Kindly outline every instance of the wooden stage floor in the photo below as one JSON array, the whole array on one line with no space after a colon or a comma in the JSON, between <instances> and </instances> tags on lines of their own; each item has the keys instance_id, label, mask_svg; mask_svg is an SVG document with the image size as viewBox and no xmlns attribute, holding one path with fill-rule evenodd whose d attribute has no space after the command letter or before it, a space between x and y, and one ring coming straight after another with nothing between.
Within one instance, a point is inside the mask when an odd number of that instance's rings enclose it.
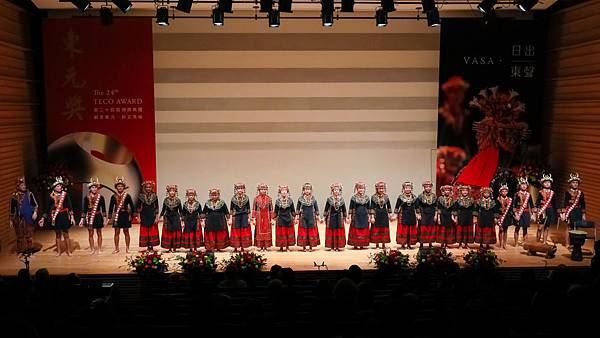
<instances>
[{"instance_id":1,"label":"wooden stage floor","mask_svg":"<svg viewBox=\"0 0 600 338\"><path fill-rule=\"evenodd\" d=\"M73 272L80 274L127 273L125 258L137 252L139 226L135 225L131 230L132 244L132 253L126 254L124 248L124 239L121 233L121 252L117 254L111 254L114 249L112 228L105 228L103 232L103 254L90 256L86 229L76 228L71 229L71 238L76 242L78 247L71 257L64 255L58 258L54 249L54 232L50 230L41 230L36 232L33 241L42 245L42 250L34 255L31 260L31 269L46 268L53 274L65 274ZM326 249L322 245L312 252L302 252L299 247L292 247L292 252L280 252L274 247L264 254L267 259L267 268L274 264L278 264L284 267L291 267L296 270L317 270L315 264L319 265L326 264L320 269L339 270L344 270L354 263L365 269L373 269L369 262L369 255L378 251L372 243L370 249L354 250L350 247L340 252L333 252ZM592 257L593 241L589 239L584 247L584 259L580 262L570 261L570 253L563 244L558 244L556 257L552 259L546 259L541 255L529 257L523 247L513 247L512 226L508 234L509 241L506 250L494 248L502 262L501 267L536 267L557 266L563 264L570 266L589 266ZM0 275L14 275L24 265L13 252L6 250L0 253ZM186 254L181 248L177 253L164 254L170 264L170 271L178 267L174 256ZM562 243L564 236L564 229L552 229L550 236L551 240ZM457 262L462 265L463 261L462 257L468 250L451 248L450 252L457 258ZM233 249L229 248L225 251L216 253L218 260L229 257ZM395 240L395 223L391 228L392 248L396 248ZM408 253L414 262L417 248L402 251ZM324 242L324 225L320 224L320 229L322 242ZM535 236L535 228L530 228L530 238ZM472 244L472 249L478 248L478 244Z\"/></svg>"}]
</instances>

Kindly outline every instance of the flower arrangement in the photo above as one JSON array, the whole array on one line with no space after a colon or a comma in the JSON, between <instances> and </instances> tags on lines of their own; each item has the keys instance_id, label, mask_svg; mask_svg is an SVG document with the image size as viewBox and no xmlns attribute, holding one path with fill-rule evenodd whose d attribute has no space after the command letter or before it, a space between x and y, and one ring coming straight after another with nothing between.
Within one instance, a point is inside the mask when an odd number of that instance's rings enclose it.
<instances>
[{"instance_id":1,"label":"flower arrangement","mask_svg":"<svg viewBox=\"0 0 600 338\"><path fill-rule=\"evenodd\" d=\"M163 273L167 272L168 268L168 264L165 259L161 257L161 254L155 251L146 251L135 257L130 257L126 258L126 262L130 270L139 274L154 274Z\"/></svg>"},{"instance_id":2,"label":"flower arrangement","mask_svg":"<svg viewBox=\"0 0 600 338\"><path fill-rule=\"evenodd\" d=\"M493 269L500 265L500 261L497 256L493 250L481 248L477 250L470 250L464 257L465 264L470 267L476 269Z\"/></svg>"},{"instance_id":3,"label":"flower arrangement","mask_svg":"<svg viewBox=\"0 0 600 338\"><path fill-rule=\"evenodd\" d=\"M393 271L407 268L409 265L409 254L404 254L398 250L385 250L385 249L370 255L370 264L374 264L377 269L382 270L389 270Z\"/></svg>"},{"instance_id":4,"label":"flower arrangement","mask_svg":"<svg viewBox=\"0 0 600 338\"><path fill-rule=\"evenodd\" d=\"M444 248L440 248L434 247L432 248L423 248L418 251L416 255L417 267L418 270L432 270L447 271L457 266L451 252L449 252Z\"/></svg>"},{"instance_id":5,"label":"flower arrangement","mask_svg":"<svg viewBox=\"0 0 600 338\"><path fill-rule=\"evenodd\" d=\"M183 272L187 273L200 272L214 272L217 267L215 255L212 251L190 251L184 256L176 256L177 261Z\"/></svg>"},{"instance_id":6,"label":"flower arrangement","mask_svg":"<svg viewBox=\"0 0 600 338\"><path fill-rule=\"evenodd\" d=\"M233 265L237 268L239 272L244 272L259 271L265 267L267 259L262 255L251 252L243 252L234 254L228 259L222 260L222 266L224 270L229 266Z\"/></svg>"}]
</instances>

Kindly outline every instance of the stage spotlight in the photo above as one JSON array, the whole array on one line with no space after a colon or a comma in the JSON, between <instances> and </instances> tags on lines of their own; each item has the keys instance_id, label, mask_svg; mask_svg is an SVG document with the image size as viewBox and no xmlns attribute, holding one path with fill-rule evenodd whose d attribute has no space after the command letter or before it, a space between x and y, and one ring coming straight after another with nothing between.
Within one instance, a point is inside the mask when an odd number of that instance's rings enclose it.
<instances>
[{"instance_id":1,"label":"stage spotlight","mask_svg":"<svg viewBox=\"0 0 600 338\"><path fill-rule=\"evenodd\" d=\"M438 9L434 7L432 10L426 12L427 20L429 28L430 27L438 27L441 25L440 20L439 13Z\"/></svg>"},{"instance_id":2,"label":"stage spotlight","mask_svg":"<svg viewBox=\"0 0 600 338\"><path fill-rule=\"evenodd\" d=\"M532 9L538 2L538 0L515 0L517 8L523 12L526 12Z\"/></svg>"},{"instance_id":3,"label":"stage spotlight","mask_svg":"<svg viewBox=\"0 0 600 338\"><path fill-rule=\"evenodd\" d=\"M269 13L271 12L273 5L273 0L260 0L260 12L264 12Z\"/></svg>"},{"instance_id":4,"label":"stage spotlight","mask_svg":"<svg viewBox=\"0 0 600 338\"><path fill-rule=\"evenodd\" d=\"M387 26L388 18L387 12L386 12L380 8L379 7L376 11L375 17L376 19L376 26L379 27L383 27Z\"/></svg>"},{"instance_id":5,"label":"stage spotlight","mask_svg":"<svg viewBox=\"0 0 600 338\"><path fill-rule=\"evenodd\" d=\"M270 11L268 15L269 27L273 27L273 28L281 26L280 25L280 14L279 10L275 9L274 9Z\"/></svg>"},{"instance_id":6,"label":"stage spotlight","mask_svg":"<svg viewBox=\"0 0 600 338\"><path fill-rule=\"evenodd\" d=\"M292 13L292 0L279 0L279 2L278 7L280 12L283 12Z\"/></svg>"},{"instance_id":7,"label":"stage spotlight","mask_svg":"<svg viewBox=\"0 0 600 338\"><path fill-rule=\"evenodd\" d=\"M424 13L428 13L427 12L432 10L435 8L436 8L435 0L421 0L422 5L422 9Z\"/></svg>"},{"instance_id":8,"label":"stage spotlight","mask_svg":"<svg viewBox=\"0 0 600 338\"><path fill-rule=\"evenodd\" d=\"M168 7L164 6L162 6L157 8L156 13L156 23L159 25L164 26L168 26L169 24L169 12Z\"/></svg>"},{"instance_id":9,"label":"stage spotlight","mask_svg":"<svg viewBox=\"0 0 600 338\"><path fill-rule=\"evenodd\" d=\"M113 22L113 14L110 7L108 7L102 6L100 9L100 16L102 25L107 26L112 24Z\"/></svg>"},{"instance_id":10,"label":"stage spotlight","mask_svg":"<svg viewBox=\"0 0 600 338\"><path fill-rule=\"evenodd\" d=\"M333 25L334 15L334 0L321 0L321 5L322 25L325 27L330 27Z\"/></svg>"},{"instance_id":11,"label":"stage spotlight","mask_svg":"<svg viewBox=\"0 0 600 338\"><path fill-rule=\"evenodd\" d=\"M213 25L216 26L223 26L224 24L224 13L219 7L215 7L212 11L212 17Z\"/></svg>"},{"instance_id":12,"label":"stage spotlight","mask_svg":"<svg viewBox=\"0 0 600 338\"><path fill-rule=\"evenodd\" d=\"M223 12L233 13L232 6L232 0L219 0L218 2L218 6L221 10Z\"/></svg>"},{"instance_id":13,"label":"stage spotlight","mask_svg":"<svg viewBox=\"0 0 600 338\"><path fill-rule=\"evenodd\" d=\"M76 6L81 12L85 12L87 10L91 7L91 2L88 0L71 0L71 1L75 7Z\"/></svg>"},{"instance_id":14,"label":"stage spotlight","mask_svg":"<svg viewBox=\"0 0 600 338\"><path fill-rule=\"evenodd\" d=\"M387 12L391 12L397 10L395 9L394 0L381 0L381 7L383 11Z\"/></svg>"},{"instance_id":15,"label":"stage spotlight","mask_svg":"<svg viewBox=\"0 0 600 338\"><path fill-rule=\"evenodd\" d=\"M127 13L132 7L132 5L131 1L127 0L112 0L112 1L123 13Z\"/></svg>"},{"instance_id":16,"label":"stage spotlight","mask_svg":"<svg viewBox=\"0 0 600 338\"><path fill-rule=\"evenodd\" d=\"M477 7L479 11L483 13L487 13L491 11L493 11L495 4L496 6L497 0L482 0L480 4Z\"/></svg>"},{"instance_id":17,"label":"stage spotlight","mask_svg":"<svg viewBox=\"0 0 600 338\"><path fill-rule=\"evenodd\" d=\"M341 12L354 12L353 8L354 6L354 0L342 0Z\"/></svg>"},{"instance_id":18,"label":"stage spotlight","mask_svg":"<svg viewBox=\"0 0 600 338\"><path fill-rule=\"evenodd\" d=\"M178 2L176 8L176 9L182 12L189 13L191 12L191 8L193 3L193 0L178 0Z\"/></svg>"}]
</instances>

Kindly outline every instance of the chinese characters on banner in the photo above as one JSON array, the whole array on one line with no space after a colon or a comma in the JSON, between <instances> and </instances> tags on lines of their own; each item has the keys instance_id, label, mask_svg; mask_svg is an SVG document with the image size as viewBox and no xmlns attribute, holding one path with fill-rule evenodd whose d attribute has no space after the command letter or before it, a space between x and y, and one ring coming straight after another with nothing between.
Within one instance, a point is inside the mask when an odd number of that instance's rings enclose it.
<instances>
[{"instance_id":1,"label":"chinese characters on banner","mask_svg":"<svg viewBox=\"0 0 600 338\"><path fill-rule=\"evenodd\" d=\"M98 18L46 19L43 26L44 57L47 127L47 140L49 148L49 162L66 162L73 172L75 179L85 180L91 176L107 175L103 183L110 185L116 175L128 177L130 186L137 186L141 179L156 179L156 165L152 37L152 21L147 18L130 18L115 21L111 26L103 26Z\"/></svg>"},{"instance_id":2,"label":"chinese characters on banner","mask_svg":"<svg viewBox=\"0 0 600 338\"><path fill-rule=\"evenodd\" d=\"M440 59L440 86L438 108L437 186L461 183L477 186L488 186L499 168L511 168L540 156L541 133L543 101L543 68L542 59L544 47L541 42L545 40L543 25L534 20L498 20L495 24L485 25L478 19L444 19L441 32Z\"/></svg>"}]
</instances>

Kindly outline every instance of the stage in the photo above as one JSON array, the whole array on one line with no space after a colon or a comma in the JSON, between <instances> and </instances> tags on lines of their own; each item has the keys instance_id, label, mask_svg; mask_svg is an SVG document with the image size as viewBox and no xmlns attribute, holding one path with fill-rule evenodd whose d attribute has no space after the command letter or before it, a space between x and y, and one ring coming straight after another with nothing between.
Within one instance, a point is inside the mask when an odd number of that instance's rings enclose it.
<instances>
[{"instance_id":1,"label":"stage","mask_svg":"<svg viewBox=\"0 0 600 338\"><path fill-rule=\"evenodd\" d=\"M47 268L51 274L67 274L73 272L80 274L101 274L128 273L125 260L127 256L135 255L140 248L137 247L139 226L135 224L131 230L132 245L130 254L125 253L123 234L120 239L121 252L114 255L113 228L105 228L103 232L103 252L99 255L90 255L86 228L71 228L71 237L77 244L75 252L70 257L65 255L57 257L54 248L54 232L50 230L38 230L34 235L34 242L42 245L42 250L34 255L31 260L31 269ZM315 270L319 269L340 270L346 269L354 263L364 269L373 269L369 262L369 255L378 251L372 243L369 249L355 250L348 246L341 252L330 251L321 245L312 252L302 252L300 247L292 247L290 252L279 252L277 248L273 247L263 254L267 259L267 269L272 265L276 264L296 270ZM556 258L547 259L541 254L529 257L523 247L513 247L513 226L509 230L507 250L492 247L502 261L501 267L540 267L564 265L573 266L589 266L592 256L593 240L587 240L583 248L584 260L579 262L570 260L570 251L562 244L557 244ZM13 252L6 250L0 254L0 275L15 275L24 265ZM165 253L164 257L168 260L170 272L179 271L175 256L185 254L185 250L181 249L176 253ZM564 236L564 228L557 230L553 228L550 234L551 241L562 243ZM464 264L462 256L469 251L450 247L449 251L456 257L460 265ZM219 261L230 256L233 250L229 248L225 251L215 253ZM417 248L401 251L410 255L411 262L414 262ZM391 227L392 248L396 248L394 239L396 227L394 223ZM320 237L324 243L324 224L320 224ZM530 228L530 239L535 236L535 228ZM471 248L477 249L479 244L471 244Z\"/></svg>"}]
</instances>

